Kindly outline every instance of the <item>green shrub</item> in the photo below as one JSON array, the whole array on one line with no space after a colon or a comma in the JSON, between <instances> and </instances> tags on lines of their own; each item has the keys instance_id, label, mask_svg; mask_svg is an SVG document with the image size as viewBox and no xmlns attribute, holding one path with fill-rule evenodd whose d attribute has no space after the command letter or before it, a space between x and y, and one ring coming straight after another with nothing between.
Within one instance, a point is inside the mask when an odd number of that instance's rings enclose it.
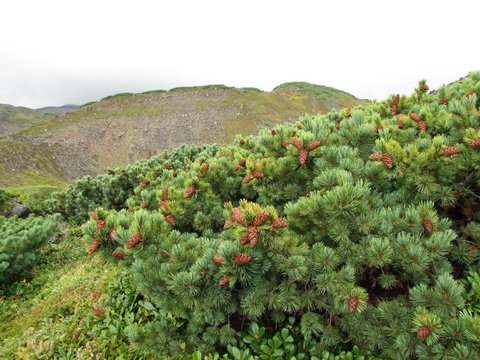
<instances>
[{"instance_id":1,"label":"green shrub","mask_svg":"<svg viewBox=\"0 0 480 360\"><path fill-rule=\"evenodd\" d=\"M186 352L196 350L206 353L237 344L236 333L247 328L252 321L263 321L278 330L290 315L299 321L302 336L307 340L318 338L321 346L330 347L340 343L357 344L361 350L389 358L445 358L468 359L480 356L480 318L465 308L464 289L459 279L479 264L480 182L480 124L479 115L480 73L473 73L461 81L429 95L422 81L412 96L392 97L385 101L319 116L306 116L296 123L279 126L272 131L262 130L258 136L239 137L233 145L221 148L210 156L193 155L177 168L165 168L160 161L142 175L141 184L126 201L128 208L119 211L98 209L83 227L92 254L99 249L110 258L122 259L141 294L155 305L161 315L144 330L138 341L167 354L176 354L183 345Z\"/></svg>"},{"instance_id":2,"label":"green shrub","mask_svg":"<svg viewBox=\"0 0 480 360\"><path fill-rule=\"evenodd\" d=\"M36 253L39 248L45 244L50 237L54 235L58 228L57 224L59 219L58 215L45 218L37 217L30 217L26 219L11 218L7 218L0 216L0 285L4 285L12 281L20 276L34 264L37 258Z\"/></svg>"}]
</instances>

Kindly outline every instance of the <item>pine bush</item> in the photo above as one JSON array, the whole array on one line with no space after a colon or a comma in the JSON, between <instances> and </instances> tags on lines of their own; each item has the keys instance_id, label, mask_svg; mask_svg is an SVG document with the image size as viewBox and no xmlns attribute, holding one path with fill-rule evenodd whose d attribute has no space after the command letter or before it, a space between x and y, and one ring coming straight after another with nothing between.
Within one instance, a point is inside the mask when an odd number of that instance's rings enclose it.
<instances>
[{"instance_id":1,"label":"pine bush","mask_svg":"<svg viewBox=\"0 0 480 360\"><path fill-rule=\"evenodd\" d=\"M7 218L0 216L0 285L5 285L19 277L35 263L37 250L46 243L49 238L53 236L58 227L59 216L52 216L44 218L40 217L30 217L26 219L19 219L15 217Z\"/></svg>"},{"instance_id":2,"label":"pine bush","mask_svg":"<svg viewBox=\"0 0 480 360\"><path fill-rule=\"evenodd\" d=\"M163 313L146 330L139 340L159 351L174 354L183 346L205 352L235 344L234 332L260 320L273 329L291 315L299 320L305 337L317 336L324 346L333 346L341 342L357 344L361 349L388 358L436 358L471 359L480 357L480 318L465 307L464 288L459 279L479 264L480 194L480 76L478 72L430 94L423 80L412 96L393 96L385 101L315 116L305 116L295 123L278 126L272 131L263 130L256 136L238 137L232 145L220 148L214 147L193 154L181 149L174 154L189 159L177 167L164 166L162 158L139 176L137 185L121 210L104 203L84 226L87 241L108 257L126 265L139 291ZM125 254L120 260L113 253Z\"/></svg>"}]
</instances>

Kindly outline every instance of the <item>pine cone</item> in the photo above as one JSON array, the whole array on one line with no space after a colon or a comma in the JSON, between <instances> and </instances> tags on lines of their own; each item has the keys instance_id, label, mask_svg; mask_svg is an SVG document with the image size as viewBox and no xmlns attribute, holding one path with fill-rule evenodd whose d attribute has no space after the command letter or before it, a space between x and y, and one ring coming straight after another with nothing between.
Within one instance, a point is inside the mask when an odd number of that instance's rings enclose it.
<instances>
[{"instance_id":1,"label":"pine cone","mask_svg":"<svg viewBox=\"0 0 480 360\"><path fill-rule=\"evenodd\" d=\"M236 264L237 265L241 266L247 264L251 261L251 255L250 255L247 253L238 253L233 256L233 258Z\"/></svg>"},{"instance_id":2,"label":"pine cone","mask_svg":"<svg viewBox=\"0 0 480 360\"><path fill-rule=\"evenodd\" d=\"M250 242L248 234L244 234L246 235L241 236L240 241L241 246L244 246Z\"/></svg>"},{"instance_id":3,"label":"pine cone","mask_svg":"<svg viewBox=\"0 0 480 360\"><path fill-rule=\"evenodd\" d=\"M173 226L177 223L176 222L173 216L173 215L170 214L166 216L165 219L167 222Z\"/></svg>"},{"instance_id":4,"label":"pine cone","mask_svg":"<svg viewBox=\"0 0 480 360\"><path fill-rule=\"evenodd\" d=\"M393 102L391 110L391 116L395 116L397 112L398 106L400 99L399 93L393 97Z\"/></svg>"},{"instance_id":5,"label":"pine cone","mask_svg":"<svg viewBox=\"0 0 480 360\"><path fill-rule=\"evenodd\" d=\"M283 228L288 226L288 222L284 219L279 217L279 218L274 219L272 222L272 227L275 228Z\"/></svg>"},{"instance_id":6,"label":"pine cone","mask_svg":"<svg viewBox=\"0 0 480 360\"><path fill-rule=\"evenodd\" d=\"M244 145L245 144L245 140L243 139L241 139L239 143L241 144L239 145Z\"/></svg>"},{"instance_id":7,"label":"pine cone","mask_svg":"<svg viewBox=\"0 0 480 360\"><path fill-rule=\"evenodd\" d=\"M109 233L109 237L111 241L114 241L115 239L116 232L114 227L110 228Z\"/></svg>"},{"instance_id":8,"label":"pine cone","mask_svg":"<svg viewBox=\"0 0 480 360\"><path fill-rule=\"evenodd\" d=\"M420 131L425 132L426 132L427 128L426 123L422 120L421 119L418 123L420 130Z\"/></svg>"},{"instance_id":9,"label":"pine cone","mask_svg":"<svg viewBox=\"0 0 480 360\"><path fill-rule=\"evenodd\" d=\"M184 200L185 199L189 198L196 192L196 188L192 186L188 188L187 188L183 195Z\"/></svg>"},{"instance_id":10,"label":"pine cone","mask_svg":"<svg viewBox=\"0 0 480 360\"><path fill-rule=\"evenodd\" d=\"M433 329L431 326L423 325L417 331L417 338L421 340L425 339L426 338L432 333Z\"/></svg>"},{"instance_id":11,"label":"pine cone","mask_svg":"<svg viewBox=\"0 0 480 360\"><path fill-rule=\"evenodd\" d=\"M259 232L257 227L251 226L248 229L248 239L251 244L252 242L255 244L257 243L259 236Z\"/></svg>"},{"instance_id":12,"label":"pine cone","mask_svg":"<svg viewBox=\"0 0 480 360\"><path fill-rule=\"evenodd\" d=\"M173 172L172 176L174 177L172 178L176 178L178 175L178 174L175 170L175 172Z\"/></svg>"},{"instance_id":13,"label":"pine cone","mask_svg":"<svg viewBox=\"0 0 480 360\"><path fill-rule=\"evenodd\" d=\"M461 150L457 147L451 146L447 146L442 149L442 155L445 157L449 157L453 155L458 154L460 151Z\"/></svg>"},{"instance_id":14,"label":"pine cone","mask_svg":"<svg viewBox=\"0 0 480 360\"><path fill-rule=\"evenodd\" d=\"M227 219L224 225L224 230L226 230L231 227L231 226L233 223L233 221L231 217Z\"/></svg>"},{"instance_id":15,"label":"pine cone","mask_svg":"<svg viewBox=\"0 0 480 360\"><path fill-rule=\"evenodd\" d=\"M359 304L359 300L357 296L354 296L350 298L348 304L349 312L352 313L356 310Z\"/></svg>"},{"instance_id":16,"label":"pine cone","mask_svg":"<svg viewBox=\"0 0 480 360\"><path fill-rule=\"evenodd\" d=\"M399 115L398 119L397 120L398 128L401 128L399 129L403 128L404 125L403 120L403 115Z\"/></svg>"},{"instance_id":17,"label":"pine cone","mask_svg":"<svg viewBox=\"0 0 480 360\"><path fill-rule=\"evenodd\" d=\"M243 179L242 181L243 183L247 183L254 179L255 178L253 174L251 173L247 173Z\"/></svg>"},{"instance_id":18,"label":"pine cone","mask_svg":"<svg viewBox=\"0 0 480 360\"><path fill-rule=\"evenodd\" d=\"M312 151L319 147L321 145L320 141L316 140L313 140L310 144L307 150L310 151Z\"/></svg>"},{"instance_id":19,"label":"pine cone","mask_svg":"<svg viewBox=\"0 0 480 360\"><path fill-rule=\"evenodd\" d=\"M413 112L412 111L409 115L410 118L416 122L418 122L422 120L419 114Z\"/></svg>"},{"instance_id":20,"label":"pine cone","mask_svg":"<svg viewBox=\"0 0 480 360\"><path fill-rule=\"evenodd\" d=\"M169 191L169 189L168 188L164 188L162 191L162 201L168 201Z\"/></svg>"},{"instance_id":21,"label":"pine cone","mask_svg":"<svg viewBox=\"0 0 480 360\"><path fill-rule=\"evenodd\" d=\"M135 211L134 210L130 205L127 210L130 214L131 213Z\"/></svg>"},{"instance_id":22,"label":"pine cone","mask_svg":"<svg viewBox=\"0 0 480 360\"><path fill-rule=\"evenodd\" d=\"M374 153L369 156L369 160L371 161L375 161L381 158L382 156L382 152L380 151L378 151Z\"/></svg>"},{"instance_id":23,"label":"pine cone","mask_svg":"<svg viewBox=\"0 0 480 360\"><path fill-rule=\"evenodd\" d=\"M136 246L141 242L142 238L141 234L138 233L131 236L127 243L127 248L132 248Z\"/></svg>"},{"instance_id":24,"label":"pine cone","mask_svg":"<svg viewBox=\"0 0 480 360\"><path fill-rule=\"evenodd\" d=\"M470 144L471 147L475 149L480 149L480 137L479 137L472 139L469 144Z\"/></svg>"},{"instance_id":25,"label":"pine cone","mask_svg":"<svg viewBox=\"0 0 480 360\"><path fill-rule=\"evenodd\" d=\"M206 163L201 167L200 172L203 176L204 175L206 174L209 168L209 164L207 163Z\"/></svg>"},{"instance_id":26,"label":"pine cone","mask_svg":"<svg viewBox=\"0 0 480 360\"><path fill-rule=\"evenodd\" d=\"M224 260L221 255L218 254L213 257L213 260L216 264L221 265L224 263Z\"/></svg>"},{"instance_id":27,"label":"pine cone","mask_svg":"<svg viewBox=\"0 0 480 360\"><path fill-rule=\"evenodd\" d=\"M118 260L122 260L124 259L126 254L124 252L120 251L114 251L113 253L112 251L112 256L116 258Z\"/></svg>"},{"instance_id":28,"label":"pine cone","mask_svg":"<svg viewBox=\"0 0 480 360\"><path fill-rule=\"evenodd\" d=\"M298 150L302 150L303 148L303 147L302 143L300 139L296 137L293 137L291 140L291 142Z\"/></svg>"},{"instance_id":29,"label":"pine cone","mask_svg":"<svg viewBox=\"0 0 480 360\"><path fill-rule=\"evenodd\" d=\"M303 165L307 162L309 153L308 154L308 150L303 149L301 150L300 151L299 161L302 166Z\"/></svg>"},{"instance_id":30,"label":"pine cone","mask_svg":"<svg viewBox=\"0 0 480 360\"><path fill-rule=\"evenodd\" d=\"M440 99L440 103L444 105L448 105L449 101L447 97L443 96L441 96Z\"/></svg>"},{"instance_id":31,"label":"pine cone","mask_svg":"<svg viewBox=\"0 0 480 360\"><path fill-rule=\"evenodd\" d=\"M374 128L374 132L377 133L380 131L383 131L384 130L383 126L379 125L381 126L375 126Z\"/></svg>"},{"instance_id":32,"label":"pine cone","mask_svg":"<svg viewBox=\"0 0 480 360\"><path fill-rule=\"evenodd\" d=\"M140 188L142 188L142 189L147 185L149 184L149 180L147 179L143 179L140 184Z\"/></svg>"},{"instance_id":33,"label":"pine cone","mask_svg":"<svg viewBox=\"0 0 480 360\"><path fill-rule=\"evenodd\" d=\"M99 218L98 214L94 211L93 211L89 214L94 220L98 221L99 219Z\"/></svg>"},{"instance_id":34,"label":"pine cone","mask_svg":"<svg viewBox=\"0 0 480 360\"><path fill-rule=\"evenodd\" d=\"M105 225L106 225L104 220L98 220L96 230L98 232L100 232L104 229Z\"/></svg>"},{"instance_id":35,"label":"pine cone","mask_svg":"<svg viewBox=\"0 0 480 360\"><path fill-rule=\"evenodd\" d=\"M265 177L264 173L258 170L259 169L254 169L252 173L253 177L257 179L261 179Z\"/></svg>"},{"instance_id":36,"label":"pine cone","mask_svg":"<svg viewBox=\"0 0 480 360\"><path fill-rule=\"evenodd\" d=\"M141 205L141 208L144 209L148 206L148 203L145 201L143 201Z\"/></svg>"},{"instance_id":37,"label":"pine cone","mask_svg":"<svg viewBox=\"0 0 480 360\"><path fill-rule=\"evenodd\" d=\"M240 208L236 207L231 210L232 216L232 220L237 222L244 226L247 226L247 223L243 217L242 213Z\"/></svg>"},{"instance_id":38,"label":"pine cone","mask_svg":"<svg viewBox=\"0 0 480 360\"><path fill-rule=\"evenodd\" d=\"M229 284L230 278L226 275L222 277L219 281L219 285L221 286L225 286Z\"/></svg>"},{"instance_id":39,"label":"pine cone","mask_svg":"<svg viewBox=\"0 0 480 360\"><path fill-rule=\"evenodd\" d=\"M97 251L101 244L101 243L99 239L93 239L93 240L88 250L88 254L91 255Z\"/></svg>"},{"instance_id":40,"label":"pine cone","mask_svg":"<svg viewBox=\"0 0 480 360\"><path fill-rule=\"evenodd\" d=\"M271 132L272 136L275 136L277 133L275 129L272 129Z\"/></svg>"},{"instance_id":41,"label":"pine cone","mask_svg":"<svg viewBox=\"0 0 480 360\"><path fill-rule=\"evenodd\" d=\"M158 201L158 206L162 209L168 212L169 210L168 206L168 202L166 201L160 201L159 203Z\"/></svg>"},{"instance_id":42,"label":"pine cone","mask_svg":"<svg viewBox=\"0 0 480 360\"><path fill-rule=\"evenodd\" d=\"M252 222L252 226L257 227L263 225L268 218L270 217L270 213L267 211L263 211L262 213L255 215Z\"/></svg>"},{"instance_id":43,"label":"pine cone","mask_svg":"<svg viewBox=\"0 0 480 360\"><path fill-rule=\"evenodd\" d=\"M393 158L390 154L386 153L382 153L382 160L386 167L390 169L393 168L394 164L393 162Z\"/></svg>"},{"instance_id":44,"label":"pine cone","mask_svg":"<svg viewBox=\"0 0 480 360\"><path fill-rule=\"evenodd\" d=\"M427 218L426 217L423 221L423 226L426 232L428 233L432 233L433 229L433 224L431 220Z\"/></svg>"},{"instance_id":45,"label":"pine cone","mask_svg":"<svg viewBox=\"0 0 480 360\"><path fill-rule=\"evenodd\" d=\"M246 160L245 159L241 159L235 166L233 169L233 171L236 171L241 167L245 166L246 162Z\"/></svg>"},{"instance_id":46,"label":"pine cone","mask_svg":"<svg viewBox=\"0 0 480 360\"><path fill-rule=\"evenodd\" d=\"M287 147L291 144L290 142L284 139L281 141L281 143L282 147L286 148Z\"/></svg>"}]
</instances>

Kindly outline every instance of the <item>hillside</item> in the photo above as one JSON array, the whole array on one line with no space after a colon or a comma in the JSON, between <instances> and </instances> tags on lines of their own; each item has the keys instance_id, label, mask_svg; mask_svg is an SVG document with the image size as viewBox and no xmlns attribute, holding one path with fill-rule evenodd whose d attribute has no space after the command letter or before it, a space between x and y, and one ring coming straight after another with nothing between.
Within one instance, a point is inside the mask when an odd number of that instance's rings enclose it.
<instances>
[{"instance_id":1,"label":"hillside","mask_svg":"<svg viewBox=\"0 0 480 360\"><path fill-rule=\"evenodd\" d=\"M0 135L4 134L13 133L22 129L48 121L53 118L52 114L39 112L35 110L24 107L18 107L10 105L4 104L0 104Z\"/></svg>"},{"instance_id":2,"label":"hillside","mask_svg":"<svg viewBox=\"0 0 480 360\"><path fill-rule=\"evenodd\" d=\"M0 177L0 187L14 188L13 190L25 190L34 187L55 187L82 175L99 173L108 167L122 166L183 144L217 143L222 145L231 141L237 133L253 134L263 127L270 127L286 121L292 121L305 113L324 113L329 110L353 106L363 102L349 94L332 88L305 83L288 83L279 86L269 93L252 88L234 88L218 85L177 88L166 91L151 91L139 94L119 94L105 98L100 101L86 104L74 111L56 115L46 121L38 121L29 127L25 126L14 134L0 138L0 148L4 149L4 155L0 160L0 171L9 175ZM43 120L45 115L31 112Z\"/></svg>"}]
</instances>

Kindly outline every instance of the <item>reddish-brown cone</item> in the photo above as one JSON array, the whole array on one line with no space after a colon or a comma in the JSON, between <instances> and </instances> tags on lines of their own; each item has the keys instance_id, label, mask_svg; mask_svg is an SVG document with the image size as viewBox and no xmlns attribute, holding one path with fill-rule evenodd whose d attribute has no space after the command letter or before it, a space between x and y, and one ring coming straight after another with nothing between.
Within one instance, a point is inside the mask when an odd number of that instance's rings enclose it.
<instances>
[{"instance_id":1,"label":"reddish-brown cone","mask_svg":"<svg viewBox=\"0 0 480 360\"><path fill-rule=\"evenodd\" d=\"M382 160L386 167L390 169L393 168L394 164L393 162L393 158L390 154L386 153L382 153Z\"/></svg>"},{"instance_id":2,"label":"reddish-brown cone","mask_svg":"<svg viewBox=\"0 0 480 360\"><path fill-rule=\"evenodd\" d=\"M431 326L423 325L417 330L417 338L421 340L422 340L426 338L432 333L433 329Z\"/></svg>"},{"instance_id":3,"label":"reddish-brown cone","mask_svg":"<svg viewBox=\"0 0 480 360\"><path fill-rule=\"evenodd\" d=\"M216 264L221 265L224 263L224 260L221 255L218 254L213 257L213 260Z\"/></svg>"},{"instance_id":4,"label":"reddish-brown cone","mask_svg":"<svg viewBox=\"0 0 480 360\"><path fill-rule=\"evenodd\" d=\"M235 261L235 264L241 266L247 264L251 261L251 255L250 255L247 253L238 253L233 256L233 260Z\"/></svg>"},{"instance_id":5,"label":"reddish-brown cone","mask_svg":"<svg viewBox=\"0 0 480 360\"><path fill-rule=\"evenodd\" d=\"M169 214L170 215L165 216L165 219L169 224L173 225L172 226L176 224L175 217L174 219L173 215Z\"/></svg>"},{"instance_id":6,"label":"reddish-brown cone","mask_svg":"<svg viewBox=\"0 0 480 360\"><path fill-rule=\"evenodd\" d=\"M109 236L110 240L114 241L116 232L115 229L116 228L111 227L113 228L110 228L109 232Z\"/></svg>"},{"instance_id":7,"label":"reddish-brown cone","mask_svg":"<svg viewBox=\"0 0 480 360\"><path fill-rule=\"evenodd\" d=\"M136 246L141 242L142 238L141 234L138 233L131 236L127 243L127 248L132 248Z\"/></svg>"},{"instance_id":8,"label":"reddish-brown cone","mask_svg":"<svg viewBox=\"0 0 480 360\"><path fill-rule=\"evenodd\" d=\"M460 149L456 147L452 146L447 146L442 149L442 155L445 157L449 157L453 155L458 154L460 151Z\"/></svg>"},{"instance_id":9,"label":"reddish-brown cone","mask_svg":"<svg viewBox=\"0 0 480 360\"><path fill-rule=\"evenodd\" d=\"M241 246L244 246L250 242L248 234L244 234L246 235L241 236L240 241Z\"/></svg>"},{"instance_id":10,"label":"reddish-brown cone","mask_svg":"<svg viewBox=\"0 0 480 360\"><path fill-rule=\"evenodd\" d=\"M159 203L158 201L158 206L162 209L168 212L169 210L168 206L168 202L166 201L160 201Z\"/></svg>"},{"instance_id":11,"label":"reddish-brown cone","mask_svg":"<svg viewBox=\"0 0 480 360\"><path fill-rule=\"evenodd\" d=\"M359 298L356 296L354 296L350 298L348 304L349 312L352 313L356 310L359 304Z\"/></svg>"},{"instance_id":12,"label":"reddish-brown cone","mask_svg":"<svg viewBox=\"0 0 480 360\"><path fill-rule=\"evenodd\" d=\"M433 224L431 220L427 218L426 217L423 221L423 226L426 232L428 233L432 233L433 229Z\"/></svg>"},{"instance_id":13,"label":"reddish-brown cone","mask_svg":"<svg viewBox=\"0 0 480 360\"><path fill-rule=\"evenodd\" d=\"M247 173L243 179L242 181L243 183L247 183L254 179L255 178L253 174L251 173Z\"/></svg>"},{"instance_id":14,"label":"reddish-brown cone","mask_svg":"<svg viewBox=\"0 0 480 360\"><path fill-rule=\"evenodd\" d=\"M244 159L242 159L234 166L233 171L236 171L241 167L245 166L246 162L246 160Z\"/></svg>"},{"instance_id":15,"label":"reddish-brown cone","mask_svg":"<svg viewBox=\"0 0 480 360\"><path fill-rule=\"evenodd\" d=\"M92 213L91 211L89 215L93 218L93 219L98 221L99 219L99 218L98 214L94 211L92 211Z\"/></svg>"},{"instance_id":16,"label":"reddish-brown cone","mask_svg":"<svg viewBox=\"0 0 480 360\"><path fill-rule=\"evenodd\" d=\"M231 217L227 219L224 225L224 230L226 230L232 226L233 222L232 218Z\"/></svg>"},{"instance_id":17,"label":"reddish-brown cone","mask_svg":"<svg viewBox=\"0 0 480 360\"><path fill-rule=\"evenodd\" d=\"M275 136L277 133L275 129L272 129L271 132L272 136Z\"/></svg>"},{"instance_id":18,"label":"reddish-brown cone","mask_svg":"<svg viewBox=\"0 0 480 360\"><path fill-rule=\"evenodd\" d=\"M93 313L98 316L102 316L104 315L103 310L102 308L96 308L92 309Z\"/></svg>"},{"instance_id":19,"label":"reddish-brown cone","mask_svg":"<svg viewBox=\"0 0 480 360\"><path fill-rule=\"evenodd\" d=\"M444 105L448 105L449 101L447 97L443 96L441 96L440 99L440 103Z\"/></svg>"},{"instance_id":20,"label":"reddish-brown cone","mask_svg":"<svg viewBox=\"0 0 480 360\"><path fill-rule=\"evenodd\" d=\"M245 140L243 139L241 139L239 143L241 144L239 145L244 145L245 144Z\"/></svg>"},{"instance_id":21,"label":"reddish-brown cone","mask_svg":"<svg viewBox=\"0 0 480 360\"><path fill-rule=\"evenodd\" d=\"M410 118L415 121L418 122L422 120L419 114L413 112L412 111L409 115Z\"/></svg>"},{"instance_id":22,"label":"reddish-brown cone","mask_svg":"<svg viewBox=\"0 0 480 360\"><path fill-rule=\"evenodd\" d=\"M207 163L206 163L201 167L200 172L203 176L204 175L206 174L209 168L209 164Z\"/></svg>"},{"instance_id":23,"label":"reddish-brown cone","mask_svg":"<svg viewBox=\"0 0 480 360\"><path fill-rule=\"evenodd\" d=\"M282 147L286 147L285 148L289 146L291 143L288 141L284 139L281 141L281 143Z\"/></svg>"},{"instance_id":24,"label":"reddish-brown cone","mask_svg":"<svg viewBox=\"0 0 480 360\"><path fill-rule=\"evenodd\" d=\"M98 220L96 230L98 232L100 232L104 229L105 225L106 225L104 220Z\"/></svg>"},{"instance_id":25,"label":"reddish-brown cone","mask_svg":"<svg viewBox=\"0 0 480 360\"><path fill-rule=\"evenodd\" d=\"M285 219L281 218L277 218L272 221L272 227L275 228L283 228L288 226L288 222Z\"/></svg>"},{"instance_id":26,"label":"reddish-brown cone","mask_svg":"<svg viewBox=\"0 0 480 360\"><path fill-rule=\"evenodd\" d=\"M300 139L296 137L293 137L291 140L291 142L298 150L302 150L303 148L303 147L302 143Z\"/></svg>"},{"instance_id":27,"label":"reddish-brown cone","mask_svg":"<svg viewBox=\"0 0 480 360\"><path fill-rule=\"evenodd\" d=\"M142 188L142 189L147 185L149 184L149 180L147 179L143 179L140 184L140 188Z\"/></svg>"},{"instance_id":28,"label":"reddish-brown cone","mask_svg":"<svg viewBox=\"0 0 480 360\"><path fill-rule=\"evenodd\" d=\"M219 285L221 286L225 286L229 284L230 278L226 275L222 277L219 281Z\"/></svg>"},{"instance_id":29,"label":"reddish-brown cone","mask_svg":"<svg viewBox=\"0 0 480 360\"><path fill-rule=\"evenodd\" d=\"M259 236L259 232L257 227L251 226L248 229L248 239L251 244L252 244L252 241L255 245L257 243Z\"/></svg>"},{"instance_id":30,"label":"reddish-brown cone","mask_svg":"<svg viewBox=\"0 0 480 360\"><path fill-rule=\"evenodd\" d=\"M382 152L380 151L378 151L374 153L369 156L369 160L371 161L375 161L381 158L382 156Z\"/></svg>"},{"instance_id":31,"label":"reddish-brown cone","mask_svg":"<svg viewBox=\"0 0 480 360\"><path fill-rule=\"evenodd\" d=\"M421 119L418 123L420 130L420 131L425 132L426 132L427 128L426 123L422 120Z\"/></svg>"},{"instance_id":32,"label":"reddish-brown cone","mask_svg":"<svg viewBox=\"0 0 480 360\"><path fill-rule=\"evenodd\" d=\"M247 226L247 224L241 212L240 208L236 207L231 210L232 216L232 220L237 222L241 224L242 225Z\"/></svg>"},{"instance_id":33,"label":"reddish-brown cone","mask_svg":"<svg viewBox=\"0 0 480 360\"><path fill-rule=\"evenodd\" d=\"M124 259L126 254L124 252L120 251L114 251L113 253L112 251L112 256L116 258L118 260L122 260Z\"/></svg>"},{"instance_id":34,"label":"reddish-brown cone","mask_svg":"<svg viewBox=\"0 0 480 360\"><path fill-rule=\"evenodd\" d=\"M393 97L393 102L391 110L391 116L395 116L397 112L398 105L400 100L400 95L398 94Z\"/></svg>"},{"instance_id":35,"label":"reddish-brown cone","mask_svg":"<svg viewBox=\"0 0 480 360\"><path fill-rule=\"evenodd\" d=\"M91 255L97 251L101 244L101 243L99 239L93 239L93 240L88 250L88 254Z\"/></svg>"},{"instance_id":36,"label":"reddish-brown cone","mask_svg":"<svg viewBox=\"0 0 480 360\"><path fill-rule=\"evenodd\" d=\"M144 209L148 206L148 203L145 201L143 201L141 205L141 208Z\"/></svg>"},{"instance_id":37,"label":"reddish-brown cone","mask_svg":"<svg viewBox=\"0 0 480 360\"><path fill-rule=\"evenodd\" d=\"M168 188L164 188L162 191L162 201L168 201L169 191L169 189Z\"/></svg>"},{"instance_id":38,"label":"reddish-brown cone","mask_svg":"<svg viewBox=\"0 0 480 360\"><path fill-rule=\"evenodd\" d=\"M302 149L300 152L299 161L301 165L305 164L307 162L309 153L308 150Z\"/></svg>"},{"instance_id":39,"label":"reddish-brown cone","mask_svg":"<svg viewBox=\"0 0 480 360\"><path fill-rule=\"evenodd\" d=\"M265 177L264 173L258 170L259 169L254 169L252 173L253 177L257 179L261 179Z\"/></svg>"},{"instance_id":40,"label":"reddish-brown cone","mask_svg":"<svg viewBox=\"0 0 480 360\"><path fill-rule=\"evenodd\" d=\"M321 144L319 140L313 140L310 144L307 150L310 151L312 151L319 147Z\"/></svg>"},{"instance_id":41,"label":"reddish-brown cone","mask_svg":"<svg viewBox=\"0 0 480 360\"><path fill-rule=\"evenodd\" d=\"M403 115L399 115L398 119L397 120L398 128L403 128L404 124L403 119Z\"/></svg>"},{"instance_id":42,"label":"reddish-brown cone","mask_svg":"<svg viewBox=\"0 0 480 360\"><path fill-rule=\"evenodd\" d=\"M187 188L183 195L184 200L185 199L189 198L196 192L196 188L192 186L188 188Z\"/></svg>"},{"instance_id":43,"label":"reddish-brown cone","mask_svg":"<svg viewBox=\"0 0 480 360\"><path fill-rule=\"evenodd\" d=\"M267 211L263 211L263 212L254 216L252 223L253 226L256 227L263 225L268 218L270 217L270 213Z\"/></svg>"},{"instance_id":44,"label":"reddish-brown cone","mask_svg":"<svg viewBox=\"0 0 480 360\"><path fill-rule=\"evenodd\" d=\"M470 144L471 147L475 149L480 149L480 137L479 137L472 139L469 144Z\"/></svg>"},{"instance_id":45,"label":"reddish-brown cone","mask_svg":"<svg viewBox=\"0 0 480 360\"><path fill-rule=\"evenodd\" d=\"M383 131L384 130L383 126L375 126L374 128L374 132L377 133L380 131Z\"/></svg>"}]
</instances>

